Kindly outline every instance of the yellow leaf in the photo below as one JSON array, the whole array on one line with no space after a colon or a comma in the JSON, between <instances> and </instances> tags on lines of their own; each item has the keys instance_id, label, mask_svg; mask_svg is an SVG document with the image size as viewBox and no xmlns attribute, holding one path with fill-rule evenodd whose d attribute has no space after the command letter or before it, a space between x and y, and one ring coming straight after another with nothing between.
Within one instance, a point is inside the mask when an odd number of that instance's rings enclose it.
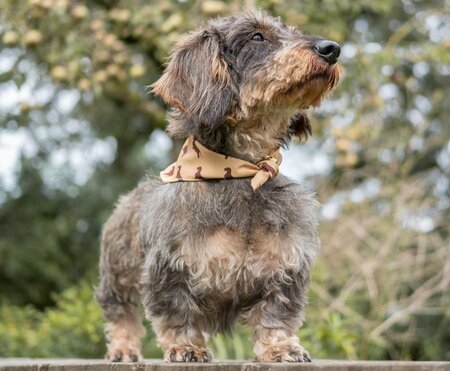
<instances>
[{"instance_id":1,"label":"yellow leaf","mask_svg":"<svg viewBox=\"0 0 450 371\"><path fill-rule=\"evenodd\" d=\"M13 31L7 31L3 36L2 40L5 45L13 45L18 43L19 37L17 33Z\"/></svg>"},{"instance_id":2,"label":"yellow leaf","mask_svg":"<svg viewBox=\"0 0 450 371\"><path fill-rule=\"evenodd\" d=\"M35 30L33 29L28 31L27 31L24 36L23 41L26 46L31 46L40 44L43 40L43 35L39 30Z\"/></svg>"}]
</instances>

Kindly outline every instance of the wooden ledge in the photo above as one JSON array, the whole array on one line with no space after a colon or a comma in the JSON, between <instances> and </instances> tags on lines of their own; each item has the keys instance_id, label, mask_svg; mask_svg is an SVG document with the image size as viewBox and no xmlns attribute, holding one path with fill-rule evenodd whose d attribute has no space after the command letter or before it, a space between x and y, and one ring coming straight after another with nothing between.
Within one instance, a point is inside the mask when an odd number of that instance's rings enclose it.
<instances>
[{"instance_id":1,"label":"wooden ledge","mask_svg":"<svg viewBox=\"0 0 450 371\"><path fill-rule=\"evenodd\" d=\"M155 360L147 360L142 364L130 364L108 363L103 360L67 359L34 359L18 358L16 359L0 359L0 371L85 371L89 370L96 371L192 371L196 370L207 371L217 370L222 371L267 371L271 370L280 371L307 370L368 371L450 371L450 362L419 362L397 361L353 361L331 360L315 360L309 364L289 364L285 363L267 364L237 361L218 361L210 363L201 364L195 363L167 363Z\"/></svg>"}]
</instances>

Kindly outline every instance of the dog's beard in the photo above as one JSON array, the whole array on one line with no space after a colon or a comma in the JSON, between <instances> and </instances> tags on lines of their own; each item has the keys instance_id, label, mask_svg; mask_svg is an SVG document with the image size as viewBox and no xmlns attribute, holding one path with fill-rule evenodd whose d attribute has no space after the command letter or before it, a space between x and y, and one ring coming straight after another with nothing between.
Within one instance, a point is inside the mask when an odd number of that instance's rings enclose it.
<instances>
[{"instance_id":1,"label":"dog's beard","mask_svg":"<svg viewBox=\"0 0 450 371\"><path fill-rule=\"evenodd\" d=\"M292 82L284 89L279 94L278 100L282 101L284 99L297 108L304 109L310 106L318 106L324 97L326 97L328 93L330 93L337 84L339 80L340 72L338 66L332 65L334 66L321 66L318 68L316 73L307 74Z\"/></svg>"},{"instance_id":2,"label":"dog's beard","mask_svg":"<svg viewBox=\"0 0 450 371\"><path fill-rule=\"evenodd\" d=\"M323 98L327 96L338 83L340 74L338 65L330 65L309 51L302 50L299 52L294 52L286 53L279 57L272 71L261 74L250 85L252 88L247 90L246 98L243 103L249 103L247 107L253 107L261 105L267 107L276 107L283 108L293 107L299 109L304 109L310 106L315 106L319 105ZM290 63L287 67L282 65L282 62Z\"/></svg>"}]
</instances>

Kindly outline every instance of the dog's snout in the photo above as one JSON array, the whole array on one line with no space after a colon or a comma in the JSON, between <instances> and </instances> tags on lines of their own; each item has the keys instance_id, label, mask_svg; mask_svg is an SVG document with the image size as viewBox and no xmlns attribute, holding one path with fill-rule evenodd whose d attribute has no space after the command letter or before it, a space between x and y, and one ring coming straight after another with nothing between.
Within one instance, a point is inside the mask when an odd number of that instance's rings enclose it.
<instances>
[{"instance_id":1,"label":"dog's snout","mask_svg":"<svg viewBox=\"0 0 450 371\"><path fill-rule=\"evenodd\" d=\"M314 49L317 54L327 62L330 64L335 64L337 61L339 57L340 53L340 48L339 44L333 41L327 40L321 40L315 44Z\"/></svg>"}]
</instances>

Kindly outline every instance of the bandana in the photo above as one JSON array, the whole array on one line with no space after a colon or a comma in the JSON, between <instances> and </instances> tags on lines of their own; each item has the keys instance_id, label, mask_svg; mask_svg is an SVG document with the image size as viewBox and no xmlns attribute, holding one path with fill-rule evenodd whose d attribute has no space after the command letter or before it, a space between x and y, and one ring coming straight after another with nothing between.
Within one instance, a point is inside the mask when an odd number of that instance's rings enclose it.
<instances>
[{"instance_id":1,"label":"bandana","mask_svg":"<svg viewBox=\"0 0 450 371\"><path fill-rule=\"evenodd\" d=\"M268 180L278 174L282 157L278 149L258 163L256 164L239 159L214 152L210 150L197 141L194 137L190 136L186 141L183 146L176 162L170 165L160 173L161 180L166 183L182 181L200 181L210 179L227 179L252 177L251 185L254 191L261 186Z\"/></svg>"}]
</instances>

